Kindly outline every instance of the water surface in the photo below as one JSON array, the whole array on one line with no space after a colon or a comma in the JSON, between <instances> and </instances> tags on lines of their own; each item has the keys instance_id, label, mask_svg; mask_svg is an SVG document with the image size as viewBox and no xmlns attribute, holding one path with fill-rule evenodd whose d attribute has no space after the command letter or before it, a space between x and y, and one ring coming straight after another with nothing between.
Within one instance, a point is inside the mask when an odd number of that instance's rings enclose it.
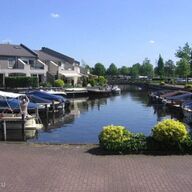
<instances>
[{"instance_id":1,"label":"water surface","mask_svg":"<svg viewBox=\"0 0 192 192\"><path fill-rule=\"evenodd\" d=\"M86 98L76 99L72 100L71 111L67 114L56 119L54 125L50 125L46 130L42 130L38 132L37 138L29 141L36 142L66 143L98 143L98 136L103 126L109 125L111 124L116 125L120 125L124 126L129 130L136 133L136 132L143 133L150 136L152 127L159 121L165 118L179 118L173 113L168 110L164 107L159 105L151 105L148 100L148 96L147 92L141 90L135 89L131 89L127 92L125 92L120 95L108 98L92 99Z\"/></svg>"}]
</instances>

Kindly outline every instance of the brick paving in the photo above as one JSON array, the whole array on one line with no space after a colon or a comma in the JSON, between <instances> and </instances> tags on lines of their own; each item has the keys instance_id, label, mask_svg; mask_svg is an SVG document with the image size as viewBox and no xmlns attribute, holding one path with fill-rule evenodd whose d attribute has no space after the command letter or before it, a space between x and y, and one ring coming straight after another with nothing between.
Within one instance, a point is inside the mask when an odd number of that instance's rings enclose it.
<instances>
[{"instance_id":1,"label":"brick paving","mask_svg":"<svg viewBox=\"0 0 192 192\"><path fill-rule=\"evenodd\" d=\"M177 192L192 191L192 156L187 155L183 156L159 156L137 155L103 155L98 153L91 149L97 146L77 145L46 145L24 144L10 144L0 143L0 192L69 192L135 192L140 191L145 192L164 192L168 191L173 192Z\"/></svg>"}]
</instances>

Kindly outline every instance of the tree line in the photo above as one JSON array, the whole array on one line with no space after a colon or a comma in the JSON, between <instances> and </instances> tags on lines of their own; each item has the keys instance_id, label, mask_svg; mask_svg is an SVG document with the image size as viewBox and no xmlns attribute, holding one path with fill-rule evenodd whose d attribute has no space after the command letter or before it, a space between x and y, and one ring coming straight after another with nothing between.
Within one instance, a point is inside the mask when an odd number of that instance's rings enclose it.
<instances>
[{"instance_id":1,"label":"tree line","mask_svg":"<svg viewBox=\"0 0 192 192\"><path fill-rule=\"evenodd\" d=\"M85 67L91 71L89 72L98 76L114 76L118 75L129 76L136 78L139 76L146 76L150 78L154 77L158 77L162 79L166 78L181 77L186 78L190 76L192 76L192 47L189 46L189 43L185 43L185 45L177 50L176 51L175 55L178 59L179 60L175 63L170 59L166 61L165 62L161 55L160 54L155 67L154 66L148 58L145 58L143 62L134 64L130 67L126 66L123 66L119 68L113 63L112 62L108 68L107 68L101 63L96 63L94 67L91 67L87 65Z\"/></svg>"}]
</instances>

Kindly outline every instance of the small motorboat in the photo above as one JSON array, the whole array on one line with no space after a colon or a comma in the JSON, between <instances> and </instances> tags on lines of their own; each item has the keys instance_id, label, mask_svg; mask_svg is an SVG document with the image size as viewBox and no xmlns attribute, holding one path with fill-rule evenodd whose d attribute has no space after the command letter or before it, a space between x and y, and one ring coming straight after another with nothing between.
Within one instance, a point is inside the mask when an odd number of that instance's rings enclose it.
<instances>
[{"instance_id":1,"label":"small motorboat","mask_svg":"<svg viewBox=\"0 0 192 192\"><path fill-rule=\"evenodd\" d=\"M58 95L53 95L48 93L44 91L32 91L26 94L28 95L32 95L48 100L53 101L59 103L64 103L64 101L65 101L63 97Z\"/></svg>"},{"instance_id":2,"label":"small motorboat","mask_svg":"<svg viewBox=\"0 0 192 192\"><path fill-rule=\"evenodd\" d=\"M121 89L116 85L117 86L113 86L111 89L112 93L115 94L121 94Z\"/></svg>"}]
</instances>

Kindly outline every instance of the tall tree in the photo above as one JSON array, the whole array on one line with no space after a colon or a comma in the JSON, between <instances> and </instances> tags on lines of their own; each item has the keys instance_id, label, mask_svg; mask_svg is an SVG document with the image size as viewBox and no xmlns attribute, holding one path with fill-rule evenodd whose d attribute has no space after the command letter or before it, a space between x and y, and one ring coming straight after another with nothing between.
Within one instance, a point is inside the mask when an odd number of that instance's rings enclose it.
<instances>
[{"instance_id":1,"label":"tall tree","mask_svg":"<svg viewBox=\"0 0 192 192\"><path fill-rule=\"evenodd\" d=\"M190 65L190 73L192 76L192 49L189 45L187 41L183 47L178 47L180 48L176 51L175 55L177 55L175 56L181 59L184 59L185 58Z\"/></svg>"},{"instance_id":2,"label":"tall tree","mask_svg":"<svg viewBox=\"0 0 192 192\"><path fill-rule=\"evenodd\" d=\"M165 62L165 67L164 68L165 74L164 72L165 76L166 77L174 77L175 73L176 66L175 65L173 61L171 60L169 60Z\"/></svg>"},{"instance_id":3,"label":"tall tree","mask_svg":"<svg viewBox=\"0 0 192 192\"><path fill-rule=\"evenodd\" d=\"M131 69L130 73L133 78L137 78L140 74L141 66L139 63L134 64L131 68Z\"/></svg>"},{"instance_id":4,"label":"tall tree","mask_svg":"<svg viewBox=\"0 0 192 192\"><path fill-rule=\"evenodd\" d=\"M185 77L187 80L188 75L189 77L190 71L190 65L187 59L186 58L182 58L181 60L176 63L177 67L176 70L177 74L181 77Z\"/></svg>"},{"instance_id":5,"label":"tall tree","mask_svg":"<svg viewBox=\"0 0 192 192\"><path fill-rule=\"evenodd\" d=\"M130 68L125 66L121 66L123 67L119 68L119 73L120 75L124 75L125 76L130 75Z\"/></svg>"},{"instance_id":6,"label":"tall tree","mask_svg":"<svg viewBox=\"0 0 192 192\"><path fill-rule=\"evenodd\" d=\"M112 63L107 70L107 75L114 76L114 75L118 75L118 70L115 64L113 63Z\"/></svg>"},{"instance_id":7,"label":"tall tree","mask_svg":"<svg viewBox=\"0 0 192 192\"><path fill-rule=\"evenodd\" d=\"M93 70L93 73L98 76L105 76L106 72L106 69L103 64L99 63L96 63Z\"/></svg>"},{"instance_id":8,"label":"tall tree","mask_svg":"<svg viewBox=\"0 0 192 192\"><path fill-rule=\"evenodd\" d=\"M158 58L157 66L155 70L157 75L161 77L159 78L163 78L164 76L164 63L163 59L161 55L159 55L159 60Z\"/></svg>"},{"instance_id":9,"label":"tall tree","mask_svg":"<svg viewBox=\"0 0 192 192\"><path fill-rule=\"evenodd\" d=\"M140 70L140 74L144 76L152 77L153 75L153 65L151 64L149 59L148 58L144 58L146 59L144 60Z\"/></svg>"}]
</instances>

